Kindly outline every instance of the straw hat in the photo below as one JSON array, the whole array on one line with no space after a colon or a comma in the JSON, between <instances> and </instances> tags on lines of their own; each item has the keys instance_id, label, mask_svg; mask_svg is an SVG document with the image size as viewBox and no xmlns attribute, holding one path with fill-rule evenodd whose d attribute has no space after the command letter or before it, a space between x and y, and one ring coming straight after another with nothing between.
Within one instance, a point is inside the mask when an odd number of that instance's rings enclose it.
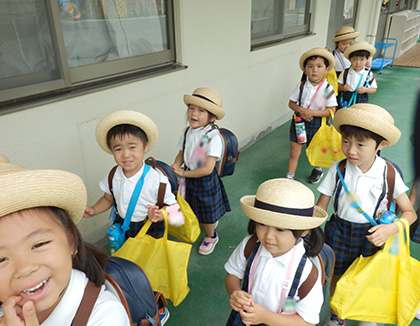
<instances>
[{"instance_id":1,"label":"straw hat","mask_svg":"<svg viewBox=\"0 0 420 326\"><path fill-rule=\"evenodd\" d=\"M360 41L353 43L351 46L346 49L343 55L348 59L349 59L350 54L357 51L362 50L368 51L370 53L370 57L374 55L376 51L375 47L365 41Z\"/></svg>"},{"instance_id":2,"label":"straw hat","mask_svg":"<svg viewBox=\"0 0 420 326\"><path fill-rule=\"evenodd\" d=\"M85 186L81 178L73 173L59 170L29 170L17 165L8 163L0 163L0 187L2 190L0 193L0 217L22 210L30 208L51 206L60 208L67 212L68 216L72 219L75 224L79 222L83 215L87 202L87 194Z\"/></svg>"},{"instance_id":3,"label":"straw hat","mask_svg":"<svg viewBox=\"0 0 420 326\"><path fill-rule=\"evenodd\" d=\"M10 161L7 157L2 154L0 154L0 163L10 163Z\"/></svg>"},{"instance_id":4,"label":"straw hat","mask_svg":"<svg viewBox=\"0 0 420 326\"><path fill-rule=\"evenodd\" d=\"M306 52L301 55L299 64L302 71L304 71L304 63L307 58L314 56L319 56L324 58L328 60L330 69L334 68L335 64L335 59L331 52L330 52L324 48L314 48Z\"/></svg>"},{"instance_id":5,"label":"straw hat","mask_svg":"<svg viewBox=\"0 0 420 326\"><path fill-rule=\"evenodd\" d=\"M107 135L110 129L118 125L124 124L128 124L133 125L141 129L145 133L148 140L148 148L146 152L150 151L156 143L159 135L157 126L150 118L140 112L127 110L120 110L112 113L104 117L98 124L96 130L96 138L98 143L103 150L111 154L113 154L107 143Z\"/></svg>"},{"instance_id":6,"label":"straw hat","mask_svg":"<svg viewBox=\"0 0 420 326\"><path fill-rule=\"evenodd\" d=\"M225 112L222 108L223 102L219 94L215 91L209 88L197 88L192 95L184 95L184 102L187 106L191 104L191 105L195 105L205 109L216 116L217 119L220 120L225 116Z\"/></svg>"},{"instance_id":7,"label":"straw hat","mask_svg":"<svg viewBox=\"0 0 420 326\"><path fill-rule=\"evenodd\" d=\"M401 133L399 129L394 124L394 119L386 110L379 106L368 103L359 103L346 108L342 108L335 113L333 125L339 133L341 125L349 125L359 127L370 131L383 137L389 142L389 146L393 145L399 140Z\"/></svg>"},{"instance_id":8,"label":"straw hat","mask_svg":"<svg viewBox=\"0 0 420 326\"><path fill-rule=\"evenodd\" d=\"M332 42L336 43L337 42L350 39L354 39L358 37L360 34L360 32L356 32L353 27L347 26L345 26L336 31L335 36L332 40Z\"/></svg>"},{"instance_id":9,"label":"straw hat","mask_svg":"<svg viewBox=\"0 0 420 326\"><path fill-rule=\"evenodd\" d=\"M283 229L296 230L306 230L315 228L321 225L327 218L327 212L321 208L314 205L314 194L309 188L299 182L293 180L280 178L266 181L259 186L256 195L243 196L240 200L243 211L249 218L259 223Z\"/></svg>"}]
</instances>

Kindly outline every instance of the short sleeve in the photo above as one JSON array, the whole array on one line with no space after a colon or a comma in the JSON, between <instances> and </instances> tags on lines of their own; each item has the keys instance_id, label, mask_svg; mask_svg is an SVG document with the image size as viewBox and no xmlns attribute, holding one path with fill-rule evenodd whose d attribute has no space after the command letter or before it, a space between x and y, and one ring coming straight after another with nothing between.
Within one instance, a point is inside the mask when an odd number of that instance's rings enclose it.
<instances>
[{"instance_id":1,"label":"short sleeve","mask_svg":"<svg viewBox=\"0 0 420 326\"><path fill-rule=\"evenodd\" d=\"M236 248L230 257L228 261L224 266L227 273L235 276L239 279L242 280L244 276L247 262L247 260L244 255L245 246L249 239L250 239L251 235L246 236Z\"/></svg>"},{"instance_id":2,"label":"short sleeve","mask_svg":"<svg viewBox=\"0 0 420 326\"><path fill-rule=\"evenodd\" d=\"M340 161L336 161L330 166L324 179L321 183L319 187L317 189L320 193L330 197L334 194L335 189L336 185L336 170L337 166Z\"/></svg>"}]
</instances>

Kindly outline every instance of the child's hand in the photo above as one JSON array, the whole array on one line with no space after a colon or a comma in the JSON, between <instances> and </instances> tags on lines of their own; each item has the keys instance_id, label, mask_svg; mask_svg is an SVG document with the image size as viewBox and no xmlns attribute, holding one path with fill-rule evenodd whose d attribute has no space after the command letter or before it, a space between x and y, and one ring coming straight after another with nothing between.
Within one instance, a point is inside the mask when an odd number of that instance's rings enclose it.
<instances>
[{"instance_id":1,"label":"child's hand","mask_svg":"<svg viewBox=\"0 0 420 326\"><path fill-rule=\"evenodd\" d=\"M91 207L86 207L85 211L83 215L83 217L88 218L89 218L95 215L95 210Z\"/></svg>"},{"instance_id":2,"label":"child's hand","mask_svg":"<svg viewBox=\"0 0 420 326\"><path fill-rule=\"evenodd\" d=\"M356 92L359 94L363 94L366 93L368 88L363 86L362 86L358 88L357 88Z\"/></svg>"},{"instance_id":3,"label":"child's hand","mask_svg":"<svg viewBox=\"0 0 420 326\"><path fill-rule=\"evenodd\" d=\"M148 205L146 207L148 210L148 218L151 222L155 223L161 221L165 220L164 219L163 215L158 206L154 206Z\"/></svg>"},{"instance_id":4,"label":"child's hand","mask_svg":"<svg viewBox=\"0 0 420 326\"><path fill-rule=\"evenodd\" d=\"M232 309L236 311L240 311L245 309L250 306L250 305L252 301L252 296L248 293L242 290L237 290L233 291L230 297L230 305Z\"/></svg>"},{"instance_id":5,"label":"child's hand","mask_svg":"<svg viewBox=\"0 0 420 326\"><path fill-rule=\"evenodd\" d=\"M254 325L261 324L263 321L264 316L267 312L267 308L261 305L251 302L251 306L248 307L243 310L240 310L239 313L244 324L249 325Z\"/></svg>"},{"instance_id":6,"label":"child's hand","mask_svg":"<svg viewBox=\"0 0 420 326\"><path fill-rule=\"evenodd\" d=\"M22 298L18 296L13 296L8 298L4 304L3 309L4 316L0 318L0 326L39 326L39 322L35 310L34 303L31 301L26 302L22 307L16 304L22 300Z\"/></svg>"},{"instance_id":7,"label":"child's hand","mask_svg":"<svg viewBox=\"0 0 420 326\"><path fill-rule=\"evenodd\" d=\"M343 87L343 91L351 91L351 86L347 84L346 83Z\"/></svg>"},{"instance_id":8,"label":"child's hand","mask_svg":"<svg viewBox=\"0 0 420 326\"><path fill-rule=\"evenodd\" d=\"M171 166L174 171L178 176L183 177L184 177L184 175L185 171L179 166L174 164L174 165Z\"/></svg>"},{"instance_id":9,"label":"child's hand","mask_svg":"<svg viewBox=\"0 0 420 326\"><path fill-rule=\"evenodd\" d=\"M306 121L311 121L313 120L313 116L311 110L309 109L305 109L301 114L300 112L300 116Z\"/></svg>"},{"instance_id":10,"label":"child's hand","mask_svg":"<svg viewBox=\"0 0 420 326\"><path fill-rule=\"evenodd\" d=\"M397 226L393 223L389 223L391 224L380 224L369 229L368 232L372 234L366 236L369 242L378 247L382 246L388 239L391 235L397 232Z\"/></svg>"}]
</instances>

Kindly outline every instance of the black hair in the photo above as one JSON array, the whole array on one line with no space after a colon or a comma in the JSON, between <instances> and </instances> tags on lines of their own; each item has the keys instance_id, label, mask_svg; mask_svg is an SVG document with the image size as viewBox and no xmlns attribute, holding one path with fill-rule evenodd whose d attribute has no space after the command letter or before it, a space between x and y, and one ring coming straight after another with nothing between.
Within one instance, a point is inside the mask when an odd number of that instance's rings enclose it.
<instances>
[{"instance_id":1,"label":"black hair","mask_svg":"<svg viewBox=\"0 0 420 326\"><path fill-rule=\"evenodd\" d=\"M314 55L309 57L304 60L303 67L306 67L308 61L310 60L314 60L318 58L322 58L327 68L328 66L329 68L329 61L324 57L318 55Z\"/></svg>"},{"instance_id":2,"label":"black hair","mask_svg":"<svg viewBox=\"0 0 420 326\"><path fill-rule=\"evenodd\" d=\"M84 272L89 280L93 282L98 287L105 283L105 275L104 271L108 257L105 253L95 246L85 242L84 241L77 227L64 210L56 207L44 207L50 212L52 217L63 227L69 239L73 239L74 247L76 252L72 258L73 268Z\"/></svg>"},{"instance_id":3,"label":"black hair","mask_svg":"<svg viewBox=\"0 0 420 326\"><path fill-rule=\"evenodd\" d=\"M138 127L130 124L121 124L113 127L108 131L107 136L107 144L110 149L111 147L109 142L117 136L120 136L121 138L124 136L130 135L134 136L138 138L142 141L143 145L146 146L148 142L147 136L146 135L144 131Z\"/></svg>"},{"instance_id":4,"label":"black hair","mask_svg":"<svg viewBox=\"0 0 420 326\"><path fill-rule=\"evenodd\" d=\"M358 51L351 52L349 55L349 59L351 59L353 57L366 57L364 58L369 59L370 55L370 52L365 50L356 50Z\"/></svg>"},{"instance_id":5,"label":"black hair","mask_svg":"<svg viewBox=\"0 0 420 326\"><path fill-rule=\"evenodd\" d=\"M308 235L304 236L305 242L305 247L307 256L313 257L317 256L321 251L323 247L325 240L323 230L319 227L309 230L290 230L295 238L297 239L302 236L305 231L308 231ZM250 219L248 225L248 234L252 235L256 233L256 224L258 223Z\"/></svg>"},{"instance_id":6,"label":"black hair","mask_svg":"<svg viewBox=\"0 0 420 326\"><path fill-rule=\"evenodd\" d=\"M343 137L353 137L359 140L360 141L362 141L366 139L373 139L376 143L377 144L376 149L380 145L382 141L386 140L385 138L375 133L363 128L351 125L341 125L340 127L340 131Z\"/></svg>"}]
</instances>

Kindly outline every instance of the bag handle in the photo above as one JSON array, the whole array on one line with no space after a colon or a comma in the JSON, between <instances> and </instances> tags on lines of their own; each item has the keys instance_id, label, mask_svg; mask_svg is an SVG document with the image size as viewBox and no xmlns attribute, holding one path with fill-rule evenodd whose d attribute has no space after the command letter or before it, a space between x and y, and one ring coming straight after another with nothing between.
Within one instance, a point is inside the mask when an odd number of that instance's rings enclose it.
<instances>
[{"instance_id":1,"label":"bag handle","mask_svg":"<svg viewBox=\"0 0 420 326\"><path fill-rule=\"evenodd\" d=\"M139 239L145 236L147 231L148 231L152 223L148 218L147 220L141 229L137 234L135 237L135 239ZM166 210L164 209L160 209L164 218L165 227L164 232L163 238L167 239L168 231L168 214Z\"/></svg>"}]
</instances>

